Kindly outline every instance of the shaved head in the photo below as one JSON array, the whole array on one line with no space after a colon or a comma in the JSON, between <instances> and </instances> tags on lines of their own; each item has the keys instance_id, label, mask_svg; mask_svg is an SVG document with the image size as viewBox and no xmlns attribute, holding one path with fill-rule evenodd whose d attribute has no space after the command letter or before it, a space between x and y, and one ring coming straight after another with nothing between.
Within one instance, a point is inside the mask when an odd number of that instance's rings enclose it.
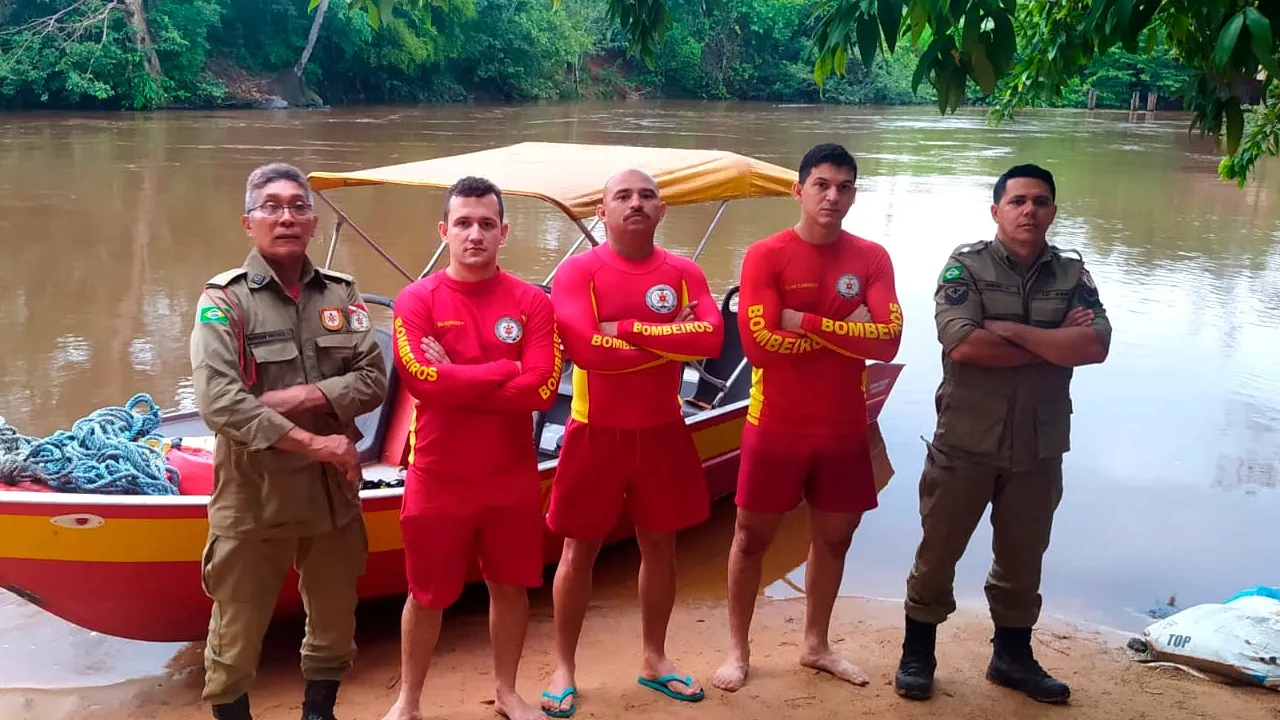
<instances>
[{"instance_id":1,"label":"shaved head","mask_svg":"<svg viewBox=\"0 0 1280 720\"><path fill-rule=\"evenodd\" d=\"M604 194L607 196L612 188L617 184L622 184L633 186L638 183L641 184L646 184L655 190L658 190L658 184L648 173L634 168L629 168L616 173L607 180L604 186Z\"/></svg>"},{"instance_id":2,"label":"shaved head","mask_svg":"<svg viewBox=\"0 0 1280 720\"><path fill-rule=\"evenodd\" d=\"M665 214L666 206L661 199L657 182L646 172L630 167L617 173L606 181L597 215L603 221L607 236L615 249L625 247L624 254L634 257L644 257L651 253L657 226Z\"/></svg>"}]
</instances>

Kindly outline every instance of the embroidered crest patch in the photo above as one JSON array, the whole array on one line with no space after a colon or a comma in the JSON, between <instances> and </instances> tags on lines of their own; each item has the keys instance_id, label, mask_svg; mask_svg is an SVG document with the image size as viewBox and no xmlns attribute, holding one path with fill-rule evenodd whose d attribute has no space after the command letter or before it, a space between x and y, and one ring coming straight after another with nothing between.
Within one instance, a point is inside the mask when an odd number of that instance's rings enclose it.
<instances>
[{"instance_id":1,"label":"embroidered crest patch","mask_svg":"<svg viewBox=\"0 0 1280 720\"><path fill-rule=\"evenodd\" d=\"M671 286L664 284L652 286L646 293L645 298L647 306L654 311L658 313L668 313L674 311L677 306L677 294Z\"/></svg>"},{"instance_id":2,"label":"embroidered crest patch","mask_svg":"<svg viewBox=\"0 0 1280 720\"><path fill-rule=\"evenodd\" d=\"M504 316L495 323L494 329L495 335L500 341L510 344L517 342L521 339L523 331L522 326L519 321L509 316Z\"/></svg>"}]
</instances>

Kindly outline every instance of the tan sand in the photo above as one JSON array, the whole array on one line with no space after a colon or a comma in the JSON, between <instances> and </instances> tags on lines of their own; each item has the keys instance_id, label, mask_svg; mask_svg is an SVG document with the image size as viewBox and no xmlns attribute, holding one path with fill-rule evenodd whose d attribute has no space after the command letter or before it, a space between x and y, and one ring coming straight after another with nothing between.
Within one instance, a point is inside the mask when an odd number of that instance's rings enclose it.
<instances>
[{"instance_id":1,"label":"tan sand","mask_svg":"<svg viewBox=\"0 0 1280 720\"><path fill-rule=\"evenodd\" d=\"M833 634L839 650L861 665L872 677L871 686L855 688L801 667L795 663L803 620L803 601L763 601L754 638L755 662L748 687L730 695L710 688L710 676L719 663L726 638L725 613L722 603L680 603L673 621L670 649L681 665L708 686L708 697L696 706L678 703L637 685L639 620L635 608L613 601L589 614L580 657L580 718L696 718L726 720L789 718L999 718L1073 717L1080 720L1206 718L1280 720L1280 693L1225 685L1131 662L1117 637L1059 623L1037 631L1035 650L1045 665L1073 688L1072 708L1048 707L986 681L982 674L989 652L986 620L971 611L962 612L939 632L940 669L935 698L925 704L898 699L891 686L900 638L900 606L894 603L841 599ZM492 707L492 674L482 602L450 615L424 699L425 718L467 720L497 717ZM193 720L210 716L199 700L200 671L155 687L90 692L77 697L49 694L31 695L23 717L111 720ZM398 679L397 646L392 617L367 621L358 666L343 688L338 713L339 720L378 720L393 701ZM297 627L276 633L252 700L257 720L285 720L299 717L301 681L289 650L296 650ZM529 698L537 697L552 666L550 616L541 606L532 624L519 687ZM122 700L122 708L72 711L68 704L102 703Z\"/></svg>"},{"instance_id":2,"label":"tan sand","mask_svg":"<svg viewBox=\"0 0 1280 720\"><path fill-rule=\"evenodd\" d=\"M676 702L638 685L640 626L635 597L636 550L632 543L605 551L595 573L596 588L579 655L579 718L699 718L703 720L874 718L1028 719L1070 717L1074 720L1175 720L1197 718L1280 720L1280 692L1231 686L1133 662L1124 646L1129 636L1045 619L1033 645L1043 665L1073 688L1071 708L1047 706L986 681L983 675L990 652L990 624L983 611L965 608L939 630L939 670L934 699L923 704L897 698L891 685L901 643L901 603L843 598L836 607L833 635L837 650L871 674L872 684L859 689L797 665L804 615L804 600L760 600L753 631L754 664L748 687L729 695L710 686L727 643L724 579L733 506L719 507L711 523L682 535L680 543L681 594L672 623L668 651L684 671L693 674L707 689L707 699L695 705ZM194 645L173 661L173 678L77 692L0 692L0 720L197 720L211 717L208 707L199 702L202 646ZM496 718L484 591L473 588L449 614L424 696L424 716L430 720L472 720ZM381 720L397 691L399 599L362 607L359 620L360 657L339 698L338 720ZM302 682L297 665L301 626L290 622L269 632L252 703L256 720L295 720L299 717ZM518 688L535 703L553 669L550 583L532 594L533 613ZM803 562L808 537L802 512L789 516L765 562L766 585Z\"/></svg>"}]
</instances>

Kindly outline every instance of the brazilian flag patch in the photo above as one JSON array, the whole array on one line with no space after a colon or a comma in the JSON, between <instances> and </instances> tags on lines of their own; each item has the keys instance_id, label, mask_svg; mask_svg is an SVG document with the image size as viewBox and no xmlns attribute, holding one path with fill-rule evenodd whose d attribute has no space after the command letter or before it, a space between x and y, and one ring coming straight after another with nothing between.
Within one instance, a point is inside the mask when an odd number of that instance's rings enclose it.
<instances>
[{"instance_id":1,"label":"brazilian flag patch","mask_svg":"<svg viewBox=\"0 0 1280 720\"><path fill-rule=\"evenodd\" d=\"M219 308L211 305L201 309L199 313L199 323L212 323L229 324L229 319L225 312Z\"/></svg>"},{"instance_id":2,"label":"brazilian flag patch","mask_svg":"<svg viewBox=\"0 0 1280 720\"><path fill-rule=\"evenodd\" d=\"M963 267L960 265L954 265L946 267L941 276L942 282L948 282L960 279L963 274Z\"/></svg>"}]
</instances>

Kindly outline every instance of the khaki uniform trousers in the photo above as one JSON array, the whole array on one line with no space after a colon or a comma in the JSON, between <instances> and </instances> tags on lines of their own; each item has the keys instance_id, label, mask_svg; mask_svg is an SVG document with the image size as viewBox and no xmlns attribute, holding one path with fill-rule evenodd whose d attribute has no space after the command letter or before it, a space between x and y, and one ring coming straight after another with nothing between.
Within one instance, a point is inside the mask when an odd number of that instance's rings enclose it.
<instances>
[{"instance_id":1,"label":"khaki uniform trousers","mask_svg":"<svg viewBox=\"0 0 1280 720\"><path fill-rule=\"evenodd\" d=\"M357 604L357 578L364 573L368 545L363 518L323 534L309 537L254 539L210 535L204 551L202 577L205 593L214 600L204 658L206 674L202 699L213 704L227 703L248 692L256 676L264 636L276 608L281 587L292 565L300 575L299 588L306 612L306 633L301 649L301 669L308 680L340 680L351 667L355 656L355 611Z\"/></svg>"},{"instance_id":2,"label":"khaki uniform trousers","mask_svg":"<svg viewBox=\"0 0 1280 720\"><path fill-rule=\"evenodd\" d=\"M1032 469L1020 471L950 457L930 445L919 488L923 535L907 585L906 613L916 621L940 624L957 609L953 587L956 567L989 503L992 507L991 516L994 559L984 586L994 624L1000 627L1030 628L1038 621L1042 603L1040 592L1042 560L1050 540L1052 521L1063 493L1061 456L1042 461Z\"/></svg>"}]
</instances>

